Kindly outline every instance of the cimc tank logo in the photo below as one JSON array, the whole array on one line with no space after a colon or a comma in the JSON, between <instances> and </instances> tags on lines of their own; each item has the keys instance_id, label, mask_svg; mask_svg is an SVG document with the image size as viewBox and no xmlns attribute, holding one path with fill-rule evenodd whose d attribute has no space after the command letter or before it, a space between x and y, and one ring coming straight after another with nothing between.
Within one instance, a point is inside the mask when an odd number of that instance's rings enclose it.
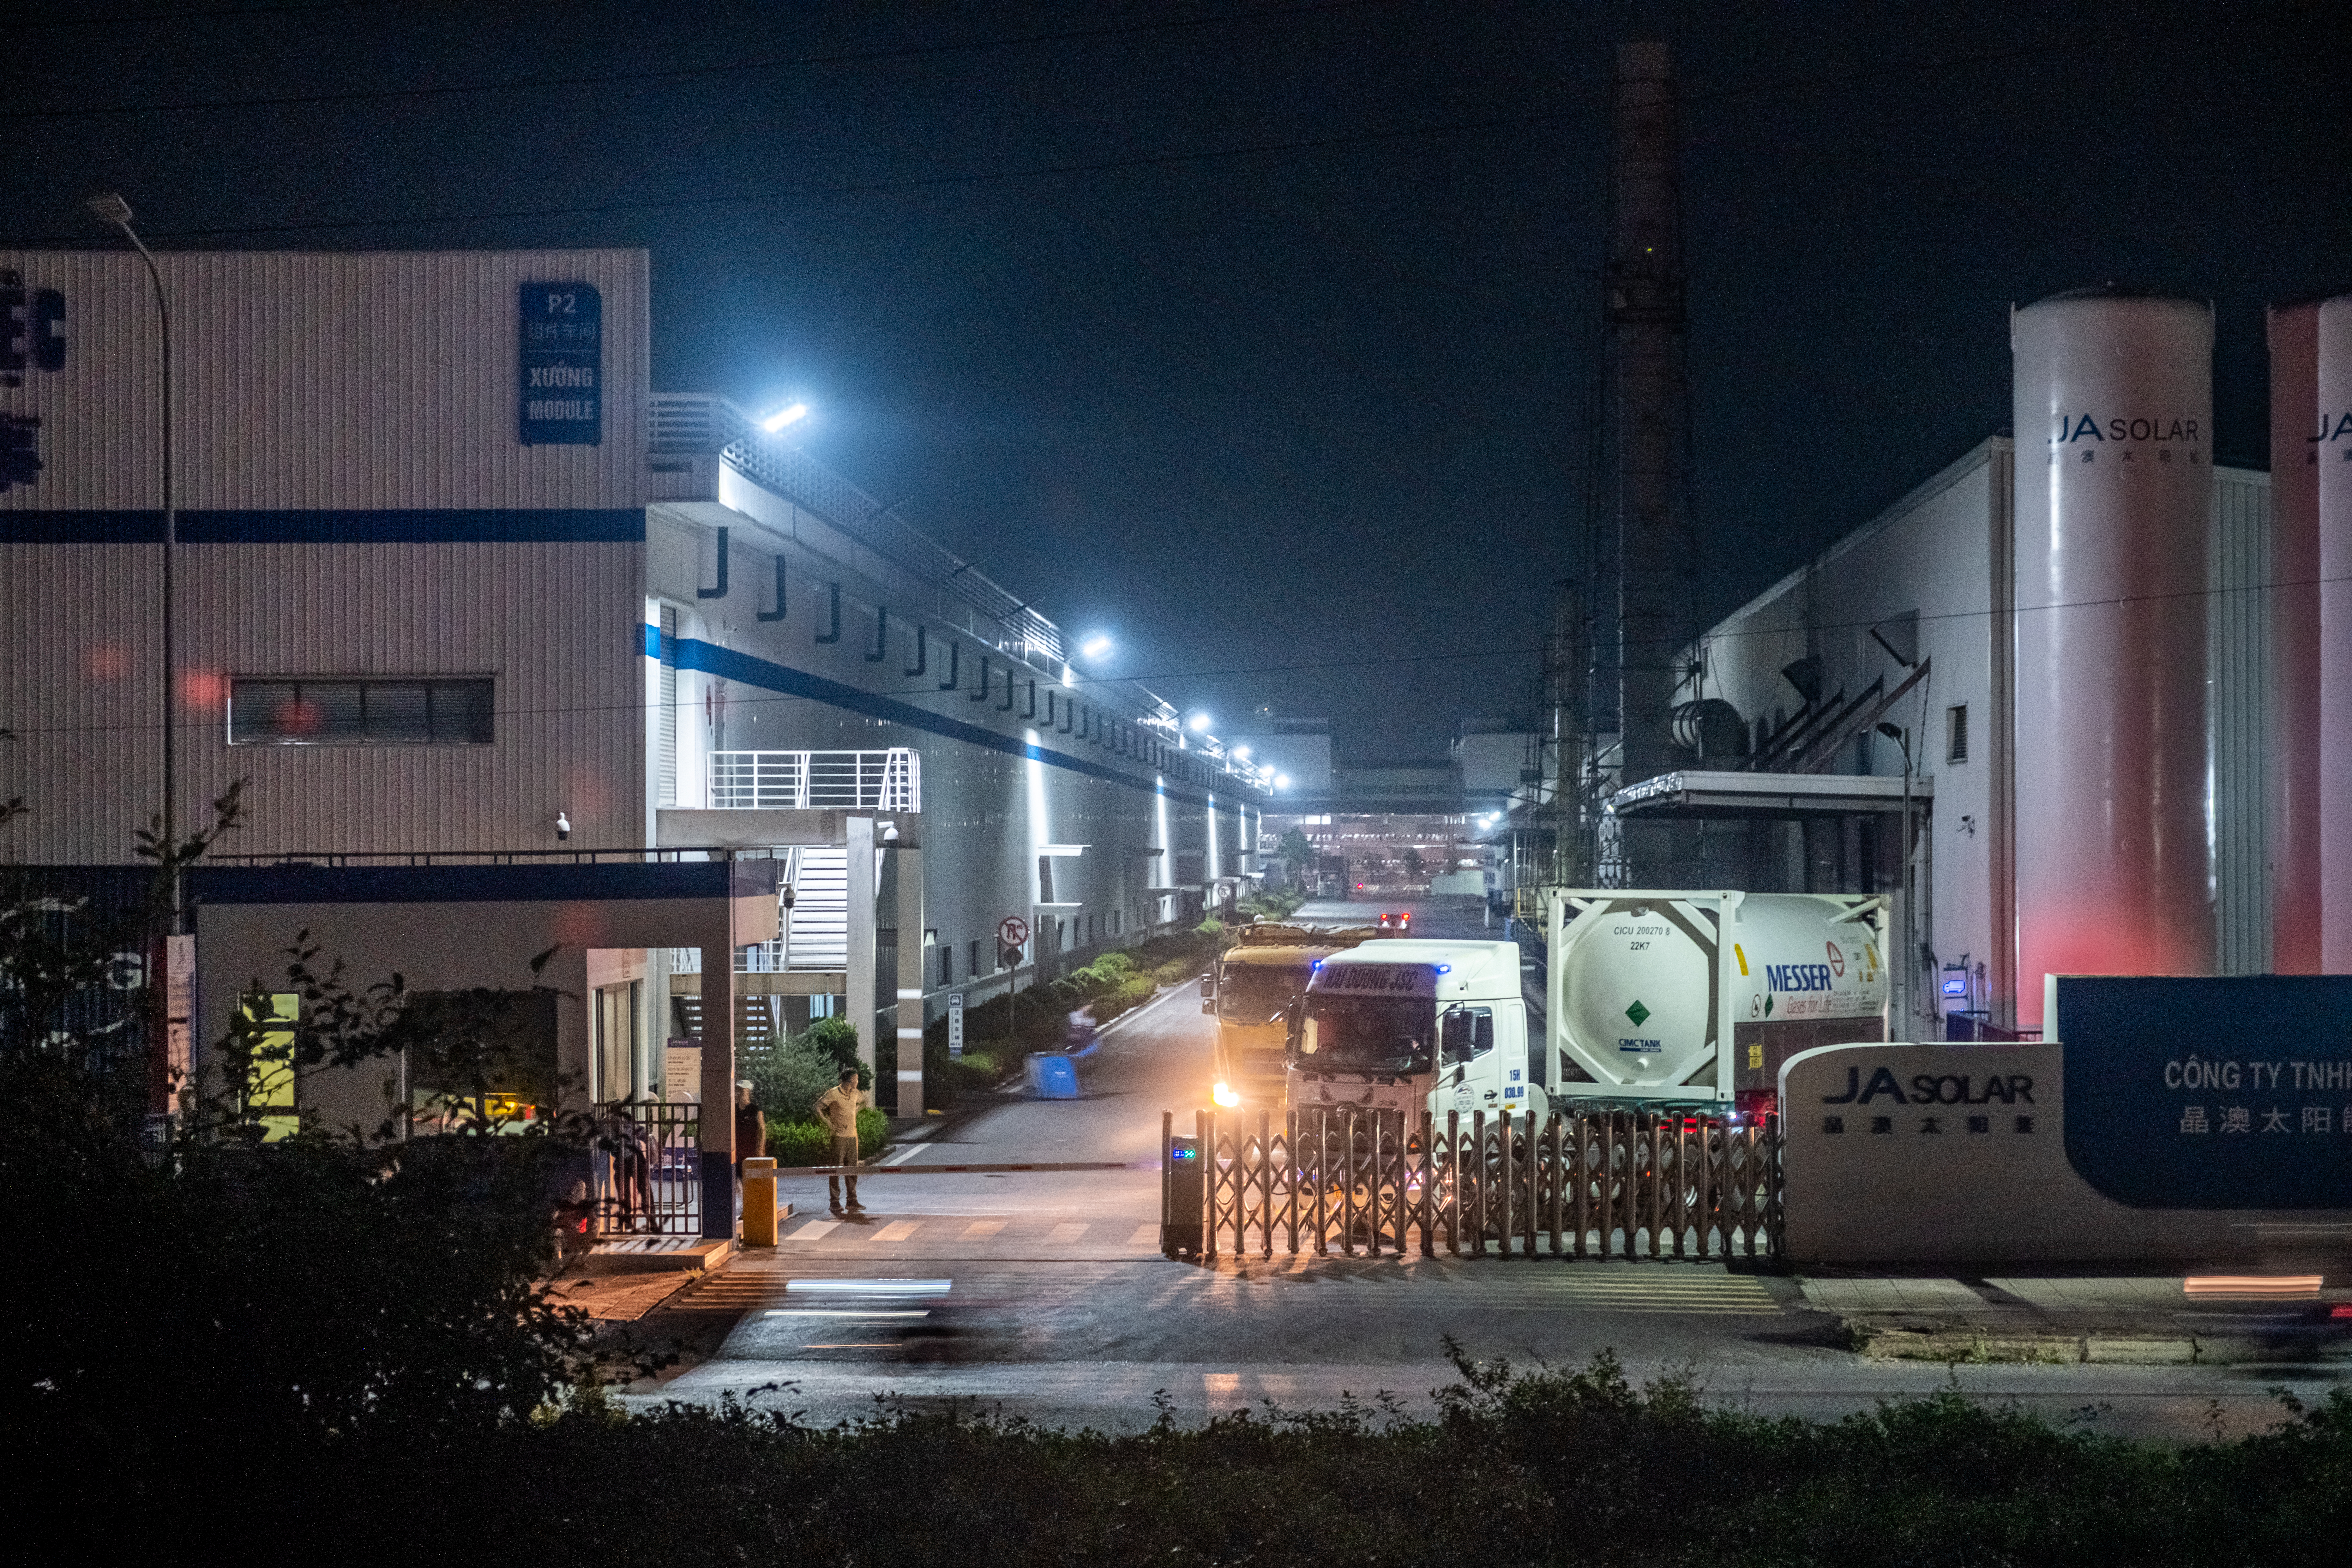
<instances>
[{"instance_id":1,"label":"cimc tank logo","mask_svg":"<svg viewBox=\"0 0 2352 1568\"><path fill-rule=\"evenodd\" d=\"M1842 951L1833 941L1825 944L1830 968L1835 976L1842 977L1844 972L1844 956Z\"/></svg>"},{"instance_id":2,"label":"cimc tank logo","mask_svg":"<svg viewBox=\"0 0 2352 1568\"><path fill-rule=\"evenodd\" d=\"M62 330L66 314L63 292L51 289L27 289L19 271L0 268L0 388L22 388L27 370L55 374L66 364L67 343ZM44 467L37 450L38 416L0 410L0 489L34 483Z\"/></svg>"}]
</instances>

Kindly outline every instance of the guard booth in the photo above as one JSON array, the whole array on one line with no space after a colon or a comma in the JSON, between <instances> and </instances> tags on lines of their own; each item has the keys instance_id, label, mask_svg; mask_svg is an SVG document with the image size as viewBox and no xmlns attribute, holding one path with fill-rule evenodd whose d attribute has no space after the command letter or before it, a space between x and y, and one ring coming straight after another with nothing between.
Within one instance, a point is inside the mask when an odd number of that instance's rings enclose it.
<instances>
[{"instance_id":1,"label":"guard booth","mask_svg":"<svg viewBox=\"0 0 2352 1568\"><path fill-rule=\"evenodd\" d=\"M575 1113L592 1110L597 1077L591 956L617 950L695 949L702 953L703 1037L693 1080L697 1106L719 1111L692 1117L691 1170L672 1170L673 1179L690 1184L702 1237L726 1238L734 1233L732 1093L736 1076L734 952L777 936L779 861L703 849L526 853L484 856L333 857L331 860L202 867L187 879L196 934L194 1078L218 1071L206 1054L262 996L271 1019L289 1016L283 980L297 938L318 950L313 967L341 963L354 992L399 978L416 1006L457 993L486 993L503 1001L499 1023L547 1039L544 1081L511 1086L517 1103ZM402 1132L430 1130L436 1086L412 1081L409 1062L392 1059L296 1073L284 1113L329 1129L371 1131L390 1119Z\"/></svg>"}]
</instances>

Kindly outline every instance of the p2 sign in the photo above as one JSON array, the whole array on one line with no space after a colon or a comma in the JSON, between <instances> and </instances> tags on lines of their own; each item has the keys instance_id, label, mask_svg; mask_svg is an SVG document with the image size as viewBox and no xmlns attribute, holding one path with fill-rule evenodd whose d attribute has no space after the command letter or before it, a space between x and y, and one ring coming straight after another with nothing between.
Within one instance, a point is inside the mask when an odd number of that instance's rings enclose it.
<instances>
[{"instance_id":1,"label":"p2 sign","mask_svg":"<svg viewBox=\"0 0 2352 1568\"><path fill-rule=\"evenodd\" d=\"M519 439L522 445L601 445L603 339L600 294L594 286L579 282L526 282L520 285Z\"/></svg>"}]
</instances>

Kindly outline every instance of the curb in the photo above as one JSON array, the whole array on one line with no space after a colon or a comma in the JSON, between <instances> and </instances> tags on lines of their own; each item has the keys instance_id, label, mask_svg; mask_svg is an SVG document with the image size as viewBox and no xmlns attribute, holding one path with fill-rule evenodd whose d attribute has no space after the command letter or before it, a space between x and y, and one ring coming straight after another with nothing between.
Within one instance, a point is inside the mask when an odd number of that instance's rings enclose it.
<instances>
[{"instance_id":1,"label":"curb","mask_svg":"<svg viewBox=\"0 0 2352 1568\"><path fill-rule=\"evenodd\" d=\"M2352 1338L2326 1329L2283 1329L2275 1332L2194 1334L2174 1329L2097 1328L2071 1332L2050 1328L2010 1328L1998 1325L1889 1325L1865 1319L1840 1318L1838 1326L1850 1348L1864 1359L1954 1363L2163 1365L2214 1365L2352 1361Z\"/></svg>"}]
</instances>

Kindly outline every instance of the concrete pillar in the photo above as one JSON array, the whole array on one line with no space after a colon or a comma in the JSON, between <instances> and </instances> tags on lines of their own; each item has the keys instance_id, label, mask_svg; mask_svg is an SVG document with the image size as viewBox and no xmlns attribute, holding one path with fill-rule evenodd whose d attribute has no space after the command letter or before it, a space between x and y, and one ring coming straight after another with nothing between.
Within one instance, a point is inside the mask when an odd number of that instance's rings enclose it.
<instances>
[{"instance_id":1,"label":"concrete pillar","mask_svg":"<svg viewBox=\"0 0 2352 1568\"><path fill-rule=\"evenodd\" d=\"M898 817L899 838L895 841L897 919L898 922L896 1011L898 1054L897 1076L898 1115L918 1121L924 1115L924 946L925 915L919 831L914 817Z\"/></svg>"},{"instance_id":2,"label":"concrete pillar","mask_svg":"<svg viewBox=\"0 0 2352 1568\"><path fill-rule=\"evenodd\" d=\"M657 1100L662 1095L666 1046L672 1028L670 984L672 948L658 945L646 950L639 1057L634 1069L640 1097Z\"/></svg>"},{"instance_id":3,"label":"concrete pillar","mask_svg":"<svg viewBox=\"0 0 2352 1568\"><path fill-rule=\"evenodd\" d=\"M876 1068L877 984L875 820L872 816L854 816L846 819L845 896L847 917L847 1012L856 1030L858 1060L870 1072Z\"/></svg>"},{"instance_id":4,"label":"concrete pillar","mask_svg":"<svg viewBox=\"0 0 2352 1568\"><path fill-rule=\"evenodd\" d=\"M734 1182L735 985L731 929L718 945L706 941L701 947L701 1012L703 1034L701 1050L699 1140L702 1187L701 1203L702 1236L709 1239L726 1239L735 1235Z\"/></svg>"},{"instance_id":5,"label":"concrete pillar","mask_svg":"<svg viewBox=\"0 0 2352 1568\"><path fill-rule=\"evenodd\" d=\"M557 1066L564 1086L558 1091L561 1109L571 1113L589 1110L593 1037L592 1011L594 1000L590 986L586 947L566 943L558 949L538 978L539 984L553 987L557 996Z\"/></svg>"}]
</instances>

